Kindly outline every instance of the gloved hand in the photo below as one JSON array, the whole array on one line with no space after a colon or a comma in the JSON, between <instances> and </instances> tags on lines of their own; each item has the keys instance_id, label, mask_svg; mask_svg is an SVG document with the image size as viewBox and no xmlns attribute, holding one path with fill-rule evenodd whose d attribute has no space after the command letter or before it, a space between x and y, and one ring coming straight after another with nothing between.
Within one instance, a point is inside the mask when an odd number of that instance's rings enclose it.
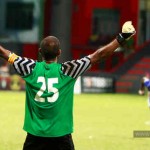
<instances>
[{"instance_id":1,"label":"gloved hand","mask_svg":"<svg viewBox=\"0 0 150 150\"><path fill-rule=\"evenodd\" d=\"M134 26L132 25L132 21L128 21L124 23L122 27L122 33L119 33L116 38L117 40L120 44L120 45L124 45L126 41L127 40L131 38L136 32Z\"/></svg>"}]
</instances>

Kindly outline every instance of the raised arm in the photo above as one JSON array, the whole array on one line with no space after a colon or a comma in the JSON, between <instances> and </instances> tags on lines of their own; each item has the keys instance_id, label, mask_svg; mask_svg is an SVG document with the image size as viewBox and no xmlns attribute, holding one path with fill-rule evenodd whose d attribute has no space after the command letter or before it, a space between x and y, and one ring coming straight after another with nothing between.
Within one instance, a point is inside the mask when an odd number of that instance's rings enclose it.
<instances>
[{"instance_id":1,"label":"raised arm","mask_svg":"<svg viewBox=\"0 0 150 150\"><path fill-rule=\"evenodd\" d=\"M135 30L133 26L131 21L126 21L128 22L125 22L122 28L122 33L119 33L116 38L116 39L113 40L113 41L106 45L98 49L92 54L90 55L91 63L92 64L93 64L97 63L113 54L113 53L118 47L122 45L135 34Z\"/></svg>"},{"instance_id":2,"label":"raised arm","mask_svg":"<svg viewBox=\"0 0 150 150\"><path fill-rule=\"evenodd\" d=\"M6 49L1 46L0 47L0 57L6 59L4 60L8 60L11 53L10 51Z\"/></svg>"},{"instance_id":3,"label":"raised arm","mask_svg":"<svg viewBox=\"0 0 150 150\"><path fill-rule=\"evenodd\" d=\"M13 53L10 51L1 46L0 47L0 57L6 60L11 64L15 63L13 62L20 56L18 56L14 53Z\"/></svg>"},{"instance_id":4,"label":"raised arm","mask_svg":"<svg viewBox=\"0 0 150 150\"><path fill-rule=\"evenodd\" d=\"M27 75L31 73L35 66L35 62L36 63L34 60L27 58L19 56L6 49L1 46L0 47L0 57L6 60L11 64L12 64L14 68L19 75L23 76Z\"/></svg>"}]
</instances>

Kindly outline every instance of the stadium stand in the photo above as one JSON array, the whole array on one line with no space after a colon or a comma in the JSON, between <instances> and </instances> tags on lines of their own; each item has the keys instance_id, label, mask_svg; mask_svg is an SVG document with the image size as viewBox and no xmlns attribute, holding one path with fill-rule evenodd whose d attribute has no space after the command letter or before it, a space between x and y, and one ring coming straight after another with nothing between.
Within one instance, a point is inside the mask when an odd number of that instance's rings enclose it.
<instances>
[{"instance_id":1,"label":"stadium stand","mask_svg":"<svg viewBox=\"0 0 150 150\"><path fill-rule=\"evenodd\" d=\"M115 84L115 89L116 93L137 93L138 89L139 89L140 83L141 78L145 75L146 72L150 72L150 42L148 42L146 43L136 50L136 53L132 54L124 63L119 65L119 67L112 73L116 75L115 79L116 81Z\"/></svg>"}]
</instances>

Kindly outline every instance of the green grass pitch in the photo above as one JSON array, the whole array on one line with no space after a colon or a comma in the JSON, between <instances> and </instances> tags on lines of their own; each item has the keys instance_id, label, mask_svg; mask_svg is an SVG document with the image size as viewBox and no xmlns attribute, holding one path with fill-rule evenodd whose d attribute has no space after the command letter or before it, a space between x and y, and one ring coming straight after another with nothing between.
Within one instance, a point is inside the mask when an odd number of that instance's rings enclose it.
<instances>
[{"instance_id":1,"label":"green grass pitch","mask_svg":"<svg viewBox=\"0 0 150 150\"><path fill-rule=\"evenodd\" d=\"M138 130L150 131L150 111L147 106L147 95L143 96L127 94L83 94L79 95L75 95L74 104L74 130L73 137L76 149L77 150L150 150L150 138L133 138L133 131ZM23 122L24 118L24 106L25 92L7 92L1 91L0 94L0 150L21 150L26 134L22 129Z\"/></svg>"}]
</instances>

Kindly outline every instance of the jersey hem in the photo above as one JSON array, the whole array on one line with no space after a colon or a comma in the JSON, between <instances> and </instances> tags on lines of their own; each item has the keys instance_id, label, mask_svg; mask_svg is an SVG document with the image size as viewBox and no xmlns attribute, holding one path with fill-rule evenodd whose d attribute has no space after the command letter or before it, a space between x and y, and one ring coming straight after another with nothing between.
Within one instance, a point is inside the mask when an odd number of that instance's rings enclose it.
<instances>
[{"instance_id":1,"label":"jersey hem","mask_svg":"<svg viewBox=\"0 0 150 150\"><path fill-rule=\"evenodd\" d=\"M24 127L23 129L24 131L32 135L40 137L59 137L64 136L68 134L72 134L73 132L73 131L62 133L55 135L45 135L41 134L43 135L32 133L34 132L27 131Z\"/></svg>"}]
</instances>

